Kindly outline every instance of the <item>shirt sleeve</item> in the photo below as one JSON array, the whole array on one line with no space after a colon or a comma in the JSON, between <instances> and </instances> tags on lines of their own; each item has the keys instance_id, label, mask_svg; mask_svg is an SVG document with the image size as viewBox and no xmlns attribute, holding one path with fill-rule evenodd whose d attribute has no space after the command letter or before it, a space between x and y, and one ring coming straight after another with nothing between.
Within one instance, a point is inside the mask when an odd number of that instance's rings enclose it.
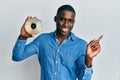
<instances>
[{"instance_id":1,"label":"shirt sleeve","mask_svg":"<svg viewBox=\"0 0 120 80\"><path fill-rule=\"evenodd\" d=\"M91 80L93 72L93 68L92 67L86 68L88 67L84 64L80 64L82 63L78 64L78 70L77 68L78 72L77 70L78 76L78 80Z\"/></svg>"},{"instance_id":2,"label":"shirt sleeve","mask_svg":"<svg viewBox=\"0 0 120 80\"><path fill-rule=\"evenodd\" d=\"M25 59L30 56L35 54L38 53L38 47L35 43L38 41L36 40L35 40L32 42L28 44L26 44L26 41L28 40L23 40L17 39L17 40L14 47L12 52L13 54L12 55L12 59L15 61L20 61Z\"/></svg>"},{"instance_id":3,"label":"shirt sleeve","mask_svg":"<svg viewBox=\"0 0 120 80\"><path fill-rule=\"evenodd\" d=\"M88 68L86 68L82 70L81 69L81 73L80 76L81 76L82 73L83 75L84 76L78 78L80 79L77 80L91 80L93 71L92 67Z\"/></svg>"},{"instance_id":4,"label":"shirt sleeve","mask_svg":"<svg viewBox=\"0 0 120 80\"><path fill-rule=\"evenodd\" d=\"M81 55L80 56L77 61L77 70L78 80L91 80L91 79L93 72L93 68L91 67L87 68L87 66L85 64L85 59L86 53L87 43L85 43L85 44L82 48L80 52Z\"/></svg>"}]
</instances>

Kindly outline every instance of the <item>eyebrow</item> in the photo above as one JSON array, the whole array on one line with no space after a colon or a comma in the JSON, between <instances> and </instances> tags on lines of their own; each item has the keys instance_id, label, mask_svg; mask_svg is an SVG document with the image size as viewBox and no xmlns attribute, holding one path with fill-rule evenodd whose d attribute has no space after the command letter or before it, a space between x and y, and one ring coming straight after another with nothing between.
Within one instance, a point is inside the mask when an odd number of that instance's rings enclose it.
<instances>
[{"instance_id":1,"label":"eyebrow","mask_svg":"<svg viewBox=\"0 0 120 80\"><path fill-rule=\"evenodd\" d=\"M68 19L63 17L59 17L60 20L64 20L63 19L66 21L67 20L71 22L75 21L73 20L75 19Z\"/></svg>"}]
</instances>

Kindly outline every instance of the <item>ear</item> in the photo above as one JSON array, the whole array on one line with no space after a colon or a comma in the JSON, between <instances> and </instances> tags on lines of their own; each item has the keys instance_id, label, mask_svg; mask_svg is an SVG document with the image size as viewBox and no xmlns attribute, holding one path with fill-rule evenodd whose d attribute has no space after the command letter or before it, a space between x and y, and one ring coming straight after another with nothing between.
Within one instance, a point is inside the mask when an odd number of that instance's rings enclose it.
<instances>
[{"instance_id":1,"label":"ear","mask_svg":"<svg viewBox=\"0 0 120 80\"><path fill-rule=\"evenodd\" d=\"M74 22L75 24L75 19Z\"/></svg>"},{"instance_id":2,"label":"ear","mask_svg":"<svg viewBox=\"0 0 120 80\"><path fill-rule=\"evenodd\" d=\"M55 15L54 20L56 23L57 18Z\"/></svg>"}]
</instances>

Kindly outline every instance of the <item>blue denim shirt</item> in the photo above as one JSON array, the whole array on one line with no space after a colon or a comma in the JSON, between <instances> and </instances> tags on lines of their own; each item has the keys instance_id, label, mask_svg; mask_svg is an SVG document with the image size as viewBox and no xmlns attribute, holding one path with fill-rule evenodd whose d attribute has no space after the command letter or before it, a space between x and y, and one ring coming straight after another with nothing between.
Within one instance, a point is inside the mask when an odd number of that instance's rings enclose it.
<instances>
[{"instance_id":1,"label":"blue denim shirt","mask_svg":"<svg viewBox=\"0 0 120 80\"><path fill-rule=\"evenodd\" d=\"M40 35L34 40L31 43L27 44L26 43L27 40L21 40L17 39L17 41L13 49L13 54L12 59L15 61L20 61L26 59L26 58L35 54L37 54L38 58L41 68L41 80L77 80L75 79L82 80L91 80L92 73L93 71L92 67L88 68L87 68L85 64L85 60L86 50L87 42L77 37L71 32L71 35L60 44L59 43L57 37L55 36L55 32L50 32L52 33L45 33Z\"/></svg>"}]
</instances>

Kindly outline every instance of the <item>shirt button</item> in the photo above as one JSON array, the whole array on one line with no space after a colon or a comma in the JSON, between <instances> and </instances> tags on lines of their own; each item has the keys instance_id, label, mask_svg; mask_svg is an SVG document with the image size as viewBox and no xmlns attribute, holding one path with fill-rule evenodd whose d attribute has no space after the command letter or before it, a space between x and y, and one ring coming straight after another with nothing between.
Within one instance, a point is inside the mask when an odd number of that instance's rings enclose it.
<instances>
[{"instance_id":1,"label":"shirt button","mask_svg":"<svg viewBox=\"0 0 120 80\"><path fill-rule=\"evenodd\" d=\"M56 51L59 52L59 49Z\"/></svg>"},{"instance_id":2,"label":"shirt button","mask_svg":"<svg viewBox=\"0 0 120 80\"><path fill-rule=\"evenodd\" d=\"M56 65L58 62L59 61L56 61Z\"/></svg>"},{"instance_id":3,"label":"shirt button","mask_svg":"<svg viewBox=\"0 0 120 80\"><path fill-rule=\"evenodd\" d=\"M55 76L57 74L55 71Z\"/></svg>"}]
</instances>

